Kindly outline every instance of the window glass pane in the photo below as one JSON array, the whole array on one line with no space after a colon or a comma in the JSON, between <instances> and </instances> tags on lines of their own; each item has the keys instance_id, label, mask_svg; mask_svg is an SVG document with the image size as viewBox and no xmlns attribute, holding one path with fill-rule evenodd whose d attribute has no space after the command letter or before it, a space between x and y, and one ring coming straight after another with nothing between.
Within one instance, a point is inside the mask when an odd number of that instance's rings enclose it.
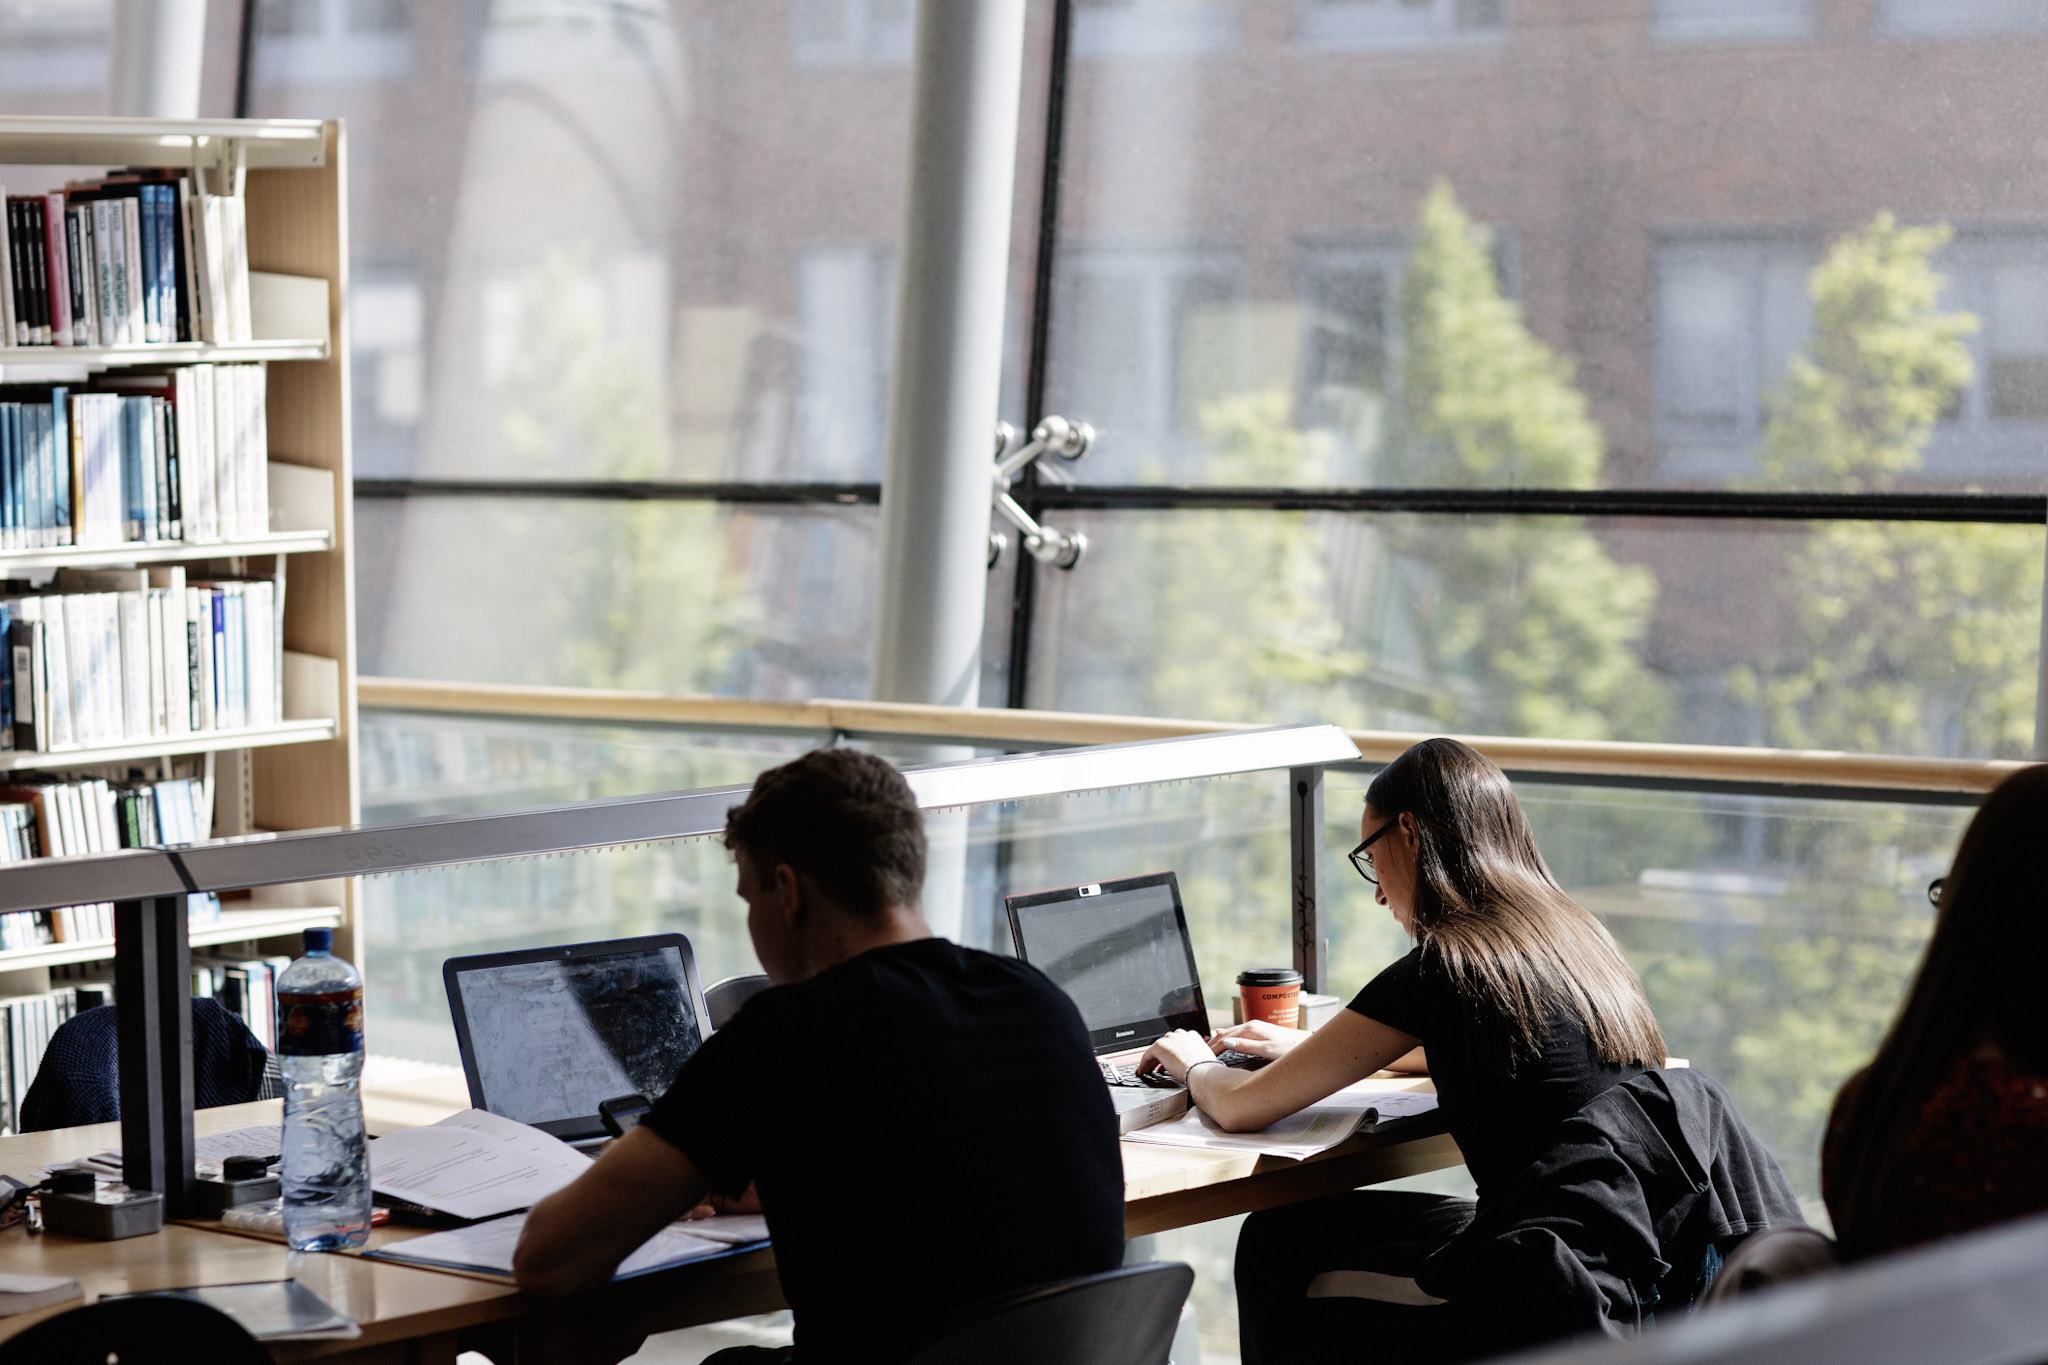
<instances>
[{"instance_id":1,"label":"window glass pane","mask_svg":"<svg viewBox=\"0 0 2048 1365\"><path fill-rule=\"evenodd\" d=\"M1908 36L1932 36L2008 32L2048 32L2048 13L2034 0L1877 0L1873 24L1879 32Z\"/></svg>"},{"instance_id":2,"label":"window glass pane","mask_svg":"<svg viewBox=\"0 0 2048 1365\"><path fill-rule=\"evenodd\" d=\"M107 51L113 8L112 0L0 0L0 92L4 92L9 113L50 114L103 114L106 110L108 61Z\"/></svg>"},{"instance_id":3,"label":"window glass pane","mask_svg":"<svg viewBox=\"0 0 2048 1365\"><path fill-rule=\"evenodd\" d=\"M394 0L268 0L257 10L255 113L348 118L357 468L363 476L853 480L879 479L907 125L911 0L779 0L733 6L514 0L425 5Z\"/></svg>"},{"instance_id":4,"label":"window glass pane","mask_svg":"<svg viewBox=\"0 0 2048 1365\"><path fill-rule=\"evenodd\" d=\"M1671 0L1614 8L1418 0L1245 0L1231 45L1175 58L1097 51L1071 71L1048 376L1050 409L1097 426L1101 442L1072 472L1083 482L1221 484L1235 471L1211 459L1200 437L1205 410L1259 398L1307 439L1268 472L1273 482L1309 485L2038 490L2043 368L2023 342L2030 294L2000 277L1979 242L2017 253L2048 215L2048 172L2031 135L2048 35L2039 5L1893 3L1824 36L1812 0ZM1939 10L1960 30L2011 34L2000 44L1900 45L1907 14ZM1907 364L1866 364L1887 317L1906 321ZM1875 408L1895 412L1897 430L1858 444L1844 415ZM1194 270L1217 270L1228 286L1187 306L1180 281Z\"/></svg>"},{"instance_id":5,"label":"window glass pane","mask_svg":"<svg viewBox=\"0 0 2048 1365\"><path fill-rule=\"evenodd\" d=\"M1051 521L1086 533L1089 554L1073 572L1042 574L1030 683L1031 704L1061 710L1278 722L1309 716L1350 726L1479 734L1775 746L1947 756L2027 758L2032 752L2044 533L2037 527L1878 523L1646 522L1187 511L1167 513L1049 513ZM1271 413L1245 406L1220 451L1249 463L1302 440Z\"/></svg>"},{"instance_id":6,"label":"window glass pane","mask_svg":"<svg viewBox=\"0 0 2048 1365\"><path fill-rule=\"evenodd\" d=\"M1704 40L1758 37L1780 38L1809 36L1813 28L1812 0L1655 0L1652 23L1655 36L1669 40Z\"/></svg>"},{"instance_id":7,"label":"window glass pane","mask_svg":"<svg viewBox=\"0 0 2048 1365\"><path fill-rule=\"evenodd\" d=\"M495 498L359 500L356 525L360 670L369 675L723 694L763 698L864 697L867 693L878 514L874 506L746 507L696 502L564 502ZM1000 667L1007 652L1009 568L990 574L991 603L984 645L983 698L1001 698Z\"/></svg>"},{"instance_id":8,"label":"window glass pane","mask_svg":"<svg viewBox=\"0 0 2048 1365\"><path fill-rule=\"evenodd\" d=\"M1824 1219L1817 1169L1821 1134L1835 1091L1869 1057L1898 1007L1933 923L1926 885L1945 871L1971 811L1967 808L1634 791L1523 781L1515 784L1545 859L1566 890L1606 923L1641 978L1672 1054L1710 1072L1729 1089L1743 1115L1783 1164L1810 1219ZM1347 998L1411 945L1342 856L1357 841L1366 777L1332 773L1327 780L1325 920L1332 949L1330 990Z\"/></svg>"}]
</instances>

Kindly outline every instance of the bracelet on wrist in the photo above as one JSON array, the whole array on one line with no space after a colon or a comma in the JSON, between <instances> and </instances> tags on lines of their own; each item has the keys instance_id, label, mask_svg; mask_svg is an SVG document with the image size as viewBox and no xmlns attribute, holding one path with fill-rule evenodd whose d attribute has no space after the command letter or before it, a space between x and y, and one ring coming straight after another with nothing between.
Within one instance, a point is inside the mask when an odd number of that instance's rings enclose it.
<instances>
[{"instance_id":1,"label":"bracelet on wrist","mask_svg":"<svg viewBox=\"0 0 2048 1365\"><path fill-rule=\"evenodd\" d=\"M1189 1066L1183 1076L1182 1081L1183 1086L1189 1088L1191 1095L1191 1088L1192 1072L1202 1065L1226 1065L1221 1059L1214 1058L1197 1061Z\"/></svg>"}]
</instances>

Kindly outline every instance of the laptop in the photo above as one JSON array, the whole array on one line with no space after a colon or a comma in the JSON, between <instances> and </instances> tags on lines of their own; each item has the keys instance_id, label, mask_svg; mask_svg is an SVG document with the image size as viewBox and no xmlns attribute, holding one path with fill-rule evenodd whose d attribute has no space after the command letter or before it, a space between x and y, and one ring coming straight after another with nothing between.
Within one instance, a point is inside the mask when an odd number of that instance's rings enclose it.
<instances>
[{"instance_id":1,"label":"laptop","mask_svg":"<svg viewBox=\"0 0 2048 1365\"><path fill-rule=\"evenodd\" d=\"M1173 1029L1191 1029L1207 1037L1210 1026L1175 874L1169 871L1006 897L1005 907L1017 956L1044 972L1069 995L1080 1012L1125 1132L1185 1112L1187 1100L1182 1086L1154 1087L1138 1082L1130 1069L1145 1049Z\"/></svg>"},{"instance_id":2,"label":"laptop","mask_svg":"<svg viewBox=\"0 0 2048 1365\"><path fill-rule=\"evenodd\" d=\"M681 934L660 935L452 958L444 963L443 974L471 1103L477 1108L534 1126L572 1144L593 1144L608 1136L598 1109L604 1101L635 1093L656 1101L711 1029L689 941Z\"/></svg>"}]
</instances>

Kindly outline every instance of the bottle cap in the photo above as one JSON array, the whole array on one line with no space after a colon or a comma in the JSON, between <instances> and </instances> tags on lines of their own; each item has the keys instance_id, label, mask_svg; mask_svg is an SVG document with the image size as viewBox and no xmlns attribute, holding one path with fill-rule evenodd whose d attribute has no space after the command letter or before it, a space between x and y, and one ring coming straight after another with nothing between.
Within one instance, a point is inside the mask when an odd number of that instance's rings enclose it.
<instances>
[{"instance_id":1,"label":"bottle cap","mask_svg":"<svg viewBox=\"0 0 2048 1365\"><path fill-rule=\"evenodd\" d=\"M1236 979L1239 986L1259 986L1268 987L1298 985L1303 982L1302 973L1290 968L1256 968L1241 971Z\"/></svg>"},{"instance_id":2,"label":"bottle cap","mask_svg":"<svg viewBox=\"0 0 2048 1365\"><path fill-rule=\"evenodd\" d=\"M333 930L327 927L306 928L303 932L303 948L307 953L332 951Z\"/></svg>"}]
</instances>

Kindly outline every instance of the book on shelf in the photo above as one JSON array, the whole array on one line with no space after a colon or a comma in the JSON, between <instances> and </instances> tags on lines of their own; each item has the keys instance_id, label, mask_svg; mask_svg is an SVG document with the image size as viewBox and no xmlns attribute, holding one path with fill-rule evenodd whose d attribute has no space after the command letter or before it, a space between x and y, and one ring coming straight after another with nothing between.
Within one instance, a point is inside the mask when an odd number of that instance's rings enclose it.
<instances>
[{"instance_id":1,"label":"book on shelf","mask_svg":"<svg viewBox=\"0 0 2048 1365\"><path fill-rule=\"evenodd\" d=\"M0 749L53 753L219 730L273 727L283 722L283 558L270 577L187 580L184 565L99 570L62 567L46 589L0 582L0 628L9 646L0 661Z\"/></svg>"},{"instance_id":2,"label":"book on shelf","mask_svg":"<svg viewBox=\"0 0 2048 1365\"><path fill-rule=\"evenodd\" d=\"M245 206L239 193L209 192L205 174L152 167L117 171L38 194L5 194L4 226L0 226L0 252L6 267L0 289L0 325L8 346L105 347L193 342L224 343L252 340Z\"/></svg>"},{"instance_id":3,"label":"book on shelf","mask_svg":"<svg viewBox=\"0 0 2048 1365\"><path fill-rule=\"evenodd\" d=\"M162 373L122 373L104 377L89 386L12 386L0 389L0 549L116 546L134 543L199 543L255 537L269 532L270 512L265 368L264 364L190 365Z\"/></svg>"},{"instance_id":4,"label":"book on shelf","mask_svg":"<svg viewBox=\"0 0 2048 1365\"><path fill-rule=\"evenodd\" d=\"M0 1129L10 1133L18 1131L19 1110L39 1069L52 1033L79 1010L78 989L68 985L46 991L0 997Z\"/></svg>"}]
</instances>

